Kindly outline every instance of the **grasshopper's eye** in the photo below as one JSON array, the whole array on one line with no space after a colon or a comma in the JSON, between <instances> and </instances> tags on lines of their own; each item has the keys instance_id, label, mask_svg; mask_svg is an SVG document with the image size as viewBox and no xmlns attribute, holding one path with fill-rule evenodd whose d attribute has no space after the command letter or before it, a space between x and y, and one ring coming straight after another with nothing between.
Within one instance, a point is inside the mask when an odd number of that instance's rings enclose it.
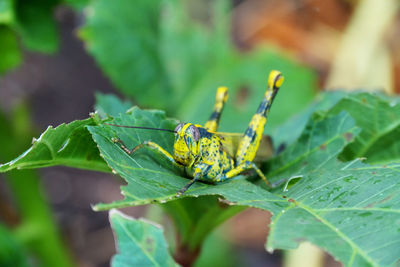
<instances>
[{"instance_id":1,"label":"grasshopper's eye","mask_svg":"<svg viewBox=\"0 0 400 267\"><path fill-rule=\"evenodd\" d=\"M177 134L182 128L184 124L185 123L181 123L177 125L174 131L174 134L177 135Z\"/></svg>"},{"instance_id":2,"label":"grasshopper's eye","mask_svg":"<svg viewBox=\"0 0 400 267\"><path fill-rule=\"evenodd\" d=\"M199 141L200 137L200 133L198 128L196 126L192 125L190 126L189 126L188 130L192 135L195 142Z\"/></svg>"}]
</instances>

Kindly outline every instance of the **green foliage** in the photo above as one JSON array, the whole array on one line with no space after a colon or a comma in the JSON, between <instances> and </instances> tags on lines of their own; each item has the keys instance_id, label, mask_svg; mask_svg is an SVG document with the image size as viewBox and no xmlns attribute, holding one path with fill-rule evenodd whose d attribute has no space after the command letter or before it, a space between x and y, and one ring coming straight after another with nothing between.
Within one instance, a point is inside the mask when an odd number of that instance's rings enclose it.
<instances>
[{"instance_id":1,"label":"green foliage","mask_svg":"<svg viewBox=\"0 0 400 267\"><path fill-rule=\"evenodd\" d=\"M58 49L59 41L56 23L53 17L53 11L56 5L61 2L57 0L43 0L39 1L19 0L15 4L15 9L16 19L14 22L15 27L14 27L20 36L25 47L29 50L46 53L53 53Z\"/></svg>"},{"instance_id":2,"label":"green foliage","mask_svg":"<svg viewBox=\"0 0 400 267\"><path fill-rule=\"evenodd\" d=\"M293 248L301 241L307 239L327 250L344 263L359 263L377 265L388 265L397 260L396 245L400 238L397 228L392 222L400 219L398 214L399 184L395 178L399 170L398 163L387 166L372 166L355 161L346 163L339 162L336 158L343 148L353 140L360 130L354 125L354 121L346 112L335 116L324 117L313 115L297 142L287 148L285 152L270 161L268 178L276 184L281 184L294 175L303 177L285 193L282 185L270 192L243 179L238 178L226 183L215 185L196 183L184 196L218 195L235 205L255 207L270 210L274 215L267 246L269 250L276 248ZM162 158L147 151L138 152L132 157L123 152L118 145L110 141L112 137L119 136L131 148L143 140L155 140L168 150L171 150L173 138L168 141L165 133L147 133L134 129L112 128L108 126L93 126L89 129L110 167L124 178L129 183L121 189L125 199L114 203L96 205L97 209L168 202L176 199L176 192L188 181L178 171L164 164ZM125 114L116 119L116 124L145 125L172 128L169 121L157 111L142 111L134 108L131 115ZM369 235L371 231L376 231L378 224L381 230L378 235ZM364 220L368 216L368 223Z\"/></svg>"},{"instance_id":3,"label":"green foliage","mask_svg":"<svg viewBox=\"0 0 400 267\"><path fill-rule=\"evenodd\" d=\"M24 246L25 250L30 252L29 255L34 255L41 264L40 266L55 266L66 267L73 266L73 262L63 241L58 231L58 228L52 216L51 209L43 195L43 190L41 186L40 177L32 170L14 170L6 173L6 181L13 194L13 201L15 202L21 221L19 225L14 229L13 234Z\"/></svg>"},{"instance_id":4,"label":"green foliage","mask_svg":"<svg viewBox=\"0 0 400 267\"><path fill-rule=\"evenodd\" d=\"M57 165L62 165L79 168L102 171L109 171L109 169L99 154L97 147L93 142L85 126L95 124L95 119L90 118L85 120L75 121L68 124L62 124L55 128L49 126L47 130L41 134L39 138L33 140L32 147L15 159L7 163L0 165L0 172L5 172L16 168L21 169L45 167Z\"/></svg>"},{"instance_id":5,"label":"green foliage","mask_svg":"<svg viewBox=\"0 0 400 267\"><path fill-rule=\"evenodd\" d=\"M396 118L400 115L396 105L391 105L382 97L363 93L344 96L342 93L328 94L297 117L301 121L308 120L301 135L280 154L264 164L267 176L276 187L270 192L264 189L261 182L251 183L241 176L224 183L213 185L197 182L180 199L175 193L189 181L182 173L157 154L145 148L130 156L110 140L114 137L121 138L130 149L145 140L154 140L168 151L172 152L173 138L171 133L114 127L102 124L97 118L78 122L68 131L54 129L52 140L65 139L76 127L87 134L81 138L91 135L108 166L128 182L120 189L125 199L110 203L96 205L94 209L98 210L156 203L160 203L175 221L183 243L191 249L198 247L215 227L247 206L269 210L274 214L267 245L267 250L295 248L302 240L308 240L322 247L343 263L360 266L379 265L390 265L399 259L397 249L400 236L396 222L400 220L399 205L400 184L397 179L400 166L396 161L397 155L395 150L386 150L386 158L394 162L386 165L368 165L355 158L348 162L341 162L336 158L357 142L372 126L361 119L358 111L368 114L359 103L379 103L379 107L374 110L383 121L387 117ZM99 96L98 110L113 117L113 123L123 125L146 126L169 129L173 129L178 122L165 116L164 112L153 110L146 111L135 107L126 112L122 111L130 105L121 103L113 96ZM368 156L361 153L365 148L361 146L353 150L357 156ZM379 142L380 138L387 139L387 135L378 134L369 137ZM293 122L289 121L282 128L291 129ZM231 205L220 204L220 198ZM62 146L62 142L58 142L54 147ZM284 187L291 180L291 187ZM60 134L63 138L54 138ZM85 144L91 143L85 138ZM42 151L37 148L30 151Z\"/></svg>"},{"instance_id":6,"label":"green foliage","mask_svg":"<svg viewBox=\"0 0 400 267\"><path fill-rule=\"evenodd\" d=\"M86 16L86 25L80 32L81 37L85 40L87 49L96 59L102 68L118 88L128 95L133 97L138 101L145 105L151 104L156 107L161 107L165 100L171 93L167 84L168 82L161 61L157 44L159 41L159 16L160 0L155 0L135 1L135 3L125 0L110 1L93 1Z\"/></svg>"},{"instance_id":7,"label":"green foliage","mask_svg":"<svg viewBox=\"0 0 400 267\"><path fill-rule=\"evenodd\" d=\"M190 19L190 10L196 6L196 1L159 1L137 0L134 5L128 0L109 1L101 0L91 2L85 26L81 29L80 34L87 46L88 51L93 55L103 70L121 91L135 100L141 105L161 108L185 121L204 122L208 114L203 110L212 110L212 100L218 86L225 85L229 87L231 98L227 105L225 114L221 124L221 129L227 131L243 131L265 91L265 85L269 69L279 69L286 76L285 90L277 96L275 108L271 113L270 127L276 126L307 105L315 95L315 77L312 72L270 48L260 48L248 53L239 53L232 45L230 39L230 17L228 16L229 6L225 0L215 1L209 7L210 16L215 23L208 29L204 22ZM235 118L239 123L230 123Z\"/></svg>"},{"instance_id":8,"label":"green foliage","mask_svg":"<svg viewBox=\"0 0 400 267\"><path fill-rule=\"evenodd\" d=\"M5 181L12 193L12 199L20 219L19 224L15 226L12 232L12 238L16 240L18 246L14 244L12 240L7 241L8 237L0 238L0 243L1 251L5 247L13 246L15 249L15 261L20 261L17 254L26 256L28 251L30 256L34 256L42 266L73 266L72 261L59 235L57 227L52 217L51 210L45 200L38 175L34 170L12 170L4 174ZM0 112L0 145L0 160L7 160L17 155L24 148L28 145L33 133L30 117L30 111L26 104L22 103L15 107L9 119L4 114ZM15 262L10 265L0 262L0 266L20 266ZM0 261L5 259L6 256L0 255ZM22 267L25 261L20 263ZM1 232L0 237L4 237Z\"/></svg>"},{"instance_id":9,"label":"green foliage","mask_svg":"<svg viewBox=\"0 0 400 267\"><path fill-rule=\"evenodd\" d=\"M126 216L116 210L112 210L109 215L111 225L113 229L118 249L118 253L113 257L111 265L114 267L129 266L180 266L174 262L174 261L169 253L167 244L164 238L162 227L141 219L137 220Z\"/></svg>"},{"instance_id":10,"label":"green foliage","mask_svg":"<svg viewBox=\"0 0 400 267\"><path fill-rule=\"evenodd\" d=\"M125 113L132 105L129 101L122 102L119 98L113 95L109 94L109 95L98 93L96 95L96 102L95 109L99 116L102 118L112 117L117 116L121 113Z\"/></svg>"},{"instance_id":11,"label":"green foliage","mask_svg":"<svg viewBox=\"0 0 400 267\"><path fill-rule=\"evenodd\" d=\"M8 27L0 25L0 56L1 54L0 61L0 74L3 74L6 70L11 69L15 67L20 63L21 59L21 53L19 49L17 39L15 33L11 31Z\"/></svg>"},{"instance_id":12,"label":"green foliage","mask_svg":"<svg viewBox=\"0 0 400 267\"><path fill-rule=\"evenodd\" d=\"M387 97L362 93L346 95L342 92L324 93L312 104L307 106L314 96L315 77L312 72L270 48L260 47L245 53L239 53L230 40L230 21L228 0L214 1L193 20L190 12L198 6L197 1L115 0L91 0L84 11L86 22L80 33L88 50L117 87L142 106L161 108L184 121L203 124L211 112L216 88L222 84L230 88L230 96L221 123L221 131L244 132L264 92L268 71L275 68L283 72L286 80L272 108L266 131L272 134L276 145L285 144L287 149L262 165L263 170L275 187L268 191L260 181L251 181L239 176L227 182L214 185L197 182L179 199L175 193L189 181L186 176L160 156L145 148L130 156L110 140L115 137L121 138L130 149L148 139L154 141L172 153L173 137L171 133L112 127L101 123L109 120L116 124L173 129L179 121L167 118L164 111L130 108L131 102L122 102L114 96L98 94L96 108L98 114L88 119L48 128L27 151L13 161L0 165L0 173L15 169L34 168L61 165L100 171L114 171L128 183L120 189L125 199L109 203L101 203L93 207L97 210L158 203L168 212L177 227L180 245L192 252L199 248L209 233L224 221L246 207L256 207L274 213L266 246L267 250L295 248L301 241L308 240L326 250L343 263L350 266L389 266L399 260L400 226L399 140L400 110L398 104ZM22 42L28 49L44 52L54 52L58 45L57 29L51 13L59 1L46 0L35 3L25 0L0 2L0 51L8 55L0 59L0 73L17 65L21 58L15 34L20 34ZM140 220L130 220L113 210L109 216L118 241L119 252L112 261L114 266L140 264L176 265L169 254L160 229ZM13 151L12 135L25 130L9 131L0 132L2 151ZM9 172L18 197L29 193L29 187L19 187L16 172ZM36 221L18 229L17 237L27 232L46 223ZM21 205L29 216L38 211L33 200L31 205ZM87 4L87 0L67 0L67 4L80 8ZM48 247L42 246L43 252L54 244L49 242ZM365 164L359 157L367 157ZM26 183L36 188L37 184Z\"/></svg>"},{"instance_id":13,"label":"green foliage","mask_svg":"<svg viewBox=\"0 0 400 267\"><path fill-rule=\"evenodd\" d=\"M217 196L200 196L197 198L184 198L177 200L168 202L162 205L163 208L173 220L179 233L181 245L186 246L188 249L193 250L197 249L203 242L208 235L210 233L218 226L225 221L238 213L245 208L241 206L231 206L221 203L220 202Z\"/></svg>"},{"instance_id":14,"label":"green foliage","mask_svg":"<svg viewBox=\"0 0 400 267\"><path fill-rule=\"evenodd\" d=\"M13 7L14 1L12 0L4 0L0 2L0 24L7 24L11 22L13 20L14 16L14 12Z\"/></svg>"},{"instance_id":15,"label":"green foliage","mask_svg":"<svg viewBox=\"0 0 400 267\"><path fill-rule=\"evenodd\" d=\"M339 93L326 95L323 99L312 106L300 116L301 121L310 118L301 135L280 154L265 164L266 174L275 187L271 192L265 190L259 181L254 184L240 177L217 185L209 185L198 182L185 193L184 197L177 199L176 192L188 182L187 178L164 159L150 150L142 149L131 156L127 154L116 144L110 140L114 137L120 137L130 148L146 140L153 140L172 153L173 138L170 133L113 127L103 124L97 119L90 119L56 127L50 140L64 140L77 127L87 135L77 135L86 138L91 135L108 166L127 181L127 185L120 188L125 199L111 203L95 205L97 210L164 202L163 207L174 219L183 242L191 249L198 247L215 227L247 206L270 210L274 215L266 248L270 251L277 248L288 249L296 247L299 242L308 240L322 247L344 263L360 266L379 265L389 265L398 260L397 246L400 241L398 225L392 223L400 220L399 201L400 184L397 178L400 166L396 161L397 157L396 151L386 150L387 158L392 158L393 163L384 165L368 165L355 158L348 162L340 162L337 158L343 150L354 145L370 125L357 120L357 111L361 109L358 99L367 99L368 103L380 103L380 108L374 109L378 114L385 110L390 110L379 117L398 116L397 106L390 106L386 100L381 97L362 93L345 96ZM126 112L122 111L130 105L119 103L116 98L109 96L100 96L97 108L114 117L113 123L123 125L146 126L169 129L173 129L178 122L165 116L164 112L154 110L146 111L135 107ZM62 141L52 142L54 147L62 146ZM42 150L34 147L30 151L42 151L37 154L45 154ZM289 180L293 181L291 187L284 186ZM219 203L219 198L223 198L228 205ZM62 128L70 125L76 125L68 130ZM290 120L285 127L291 128ZM347 111L339 113L341 107ZM350 114L354 114L356 119L351 118ZM85 138L85 144L91 143ZM357 151L357 155L366 156ZM58 134L63 138L55 138ZM20 157L28 162L28 158ZM32 167L39 166L36 162Z\"/></svg>"},{"instance_id":16,"label":"green foliage","mask_svg":"<svg viewBox=\"0 0 400 267\"><path fill-rule=\"evenodd\" d=\"M342 99L330 112L333 114L340 112L342 110L346 110L355 119L357 126L363 129L354 142L346 147L340 158L344 160L350 160L359 157L366 157L368 162L373 163L387 163L396 160L400 160L400 129L400 105L393 100L388 100L378 95L373 95L365 93L359 94L351 94Z\"/></svg>"},{"instance_id":17,"label":"green foliage","mask_svg":"<svg viewBox=\"0 0 400 267\"><path fill-rule=\"evenodd\" d=\"M56 52L59 46L59 39L57 25L53 14L55 7L64 1L58 0L42 0L38 1L22 0L1 0L0 5L0 75L13 68L19 65L22 57L21 48L17 40L18 38L25 49L32 51L44 53L52 53ZM65 2L73 6L82 6L83 0L66 0Z\"/></svg>"},{"instance_id":18,"label":"green foliage","mask_svg":"<svg viewBox=\"0 0 400 267\"><path fill-rule=\"evenodd\" d=\"M8 230L4 225L0 224L0 266L10 266L23 267L28 266L27 261L27 256L22 246Z\"/></svg>"},{"instance_id":19,"label":"green foliage","mask_svg":"<svg viewBox=\"0 0 400 267\"><path fill-rule=\"evenodd\" d=\"M211 266L228 267L243 266L245 265L240 257L234 249L233 245L225 237L227 231L217 231L217 233L214 232L208 236L203 245L199 256L194 265L196 267L206 267Z\"/></svg>"},{"instance_id":20,"label":"green foliage","mask_svg":"<svg viewBox=\"0 0 400 267\"><path fill-rule=\"evenodd\" d=\"M346 95L346 93L342 91L333 91L329 92L323 92L316 96L313 103L312 103L303 110L297 113L289 119L277 127L272 131L271 135L274 141L275 147L280 147L278 146L282 144L289 145L296 141L303 131L311 115L315 112L325 112L332 108L332 107Z\"/></svg>"}]
</instances>

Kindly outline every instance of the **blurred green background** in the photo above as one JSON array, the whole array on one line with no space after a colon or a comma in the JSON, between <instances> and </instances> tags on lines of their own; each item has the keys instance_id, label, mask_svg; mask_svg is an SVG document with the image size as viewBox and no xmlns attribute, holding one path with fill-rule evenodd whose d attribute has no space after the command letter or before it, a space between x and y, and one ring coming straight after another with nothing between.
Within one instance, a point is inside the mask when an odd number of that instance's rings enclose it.
<instances>
[{"instance_id":1,"label":"blurred green background","mask_svg":"<svg viewBox=\"0 0 400 267\"><path fill-rule=\"evenodd\" d=\"M212 110L217 85L229 86L230 98L221 121L221 131L243 132L265 89L268 72L273 69L283 71L286 81L275 102L266 131L272 133L289 118L305 108L323 88L327 90L344 89L382 90L390 94L400 93L400 20L397 1L349 0L304 0L300 1L254 0L161 1L157 0L128 1L86 0L0 0L0 163L12 160L29 146L33 136L37 137L49 126L86 118L93 109L96 92L116 94L144 108L156 108L166 110L168 116L184 121L204 123ZM0 181L0 262L7 266L107 266L115 250L113 238L106 213L93 212L90 205L99 202L108 202L120 198L119 187L121 181L107 174L57 167L36 171L15 171L5 174ZM201 257L198 265L219 262L218 266L229 266L240 263L249 266L282 266L280 254L269 255L263 250L269 213L250 209L231 220L207 241L205 251L211 251L209 258ZM127 208L126 213L136 216L157 216L157 210L149 210L145 207ZM339 266L332 258L325 257L326 266Z\"/></svg>"}]
</instances>

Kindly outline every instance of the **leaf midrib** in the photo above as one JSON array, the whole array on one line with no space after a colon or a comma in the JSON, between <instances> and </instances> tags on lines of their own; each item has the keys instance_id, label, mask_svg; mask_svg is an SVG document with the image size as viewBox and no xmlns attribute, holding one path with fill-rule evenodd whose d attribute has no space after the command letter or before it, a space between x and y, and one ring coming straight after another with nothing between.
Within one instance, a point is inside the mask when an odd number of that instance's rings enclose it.
<instances>
[{"instance_id":1,"label":"leaf midrib","mask_svg":"<svg viewBox=\"0 0 400 267\"><path fill-rule=\"evenodd\" d=\"M59 165L63 165L65 166L79 168L89 170L94 170L106 172L111 172L111 169L105 167L107 166L106 162L102 163L101 161L91 161L90 163L85 160L79 159L61 158L57 158L59 159L29 161L25 163L17 163L11 164L7 163L3 164L0 164L0 173L9 171L15 169L27 169L36 168L37 166L44 167L49 167ZM6 169L1 169L4 167Z\"/></svg>"},{"instance_id":2,"label":"leaf midrib","mask_svg":"<svg viewBox=\"0 0 400 267\"><path fill-rule=\"evenodd\" d=\"M124 223L120 222L120 220L118 220L118 222L120 226L131 240L142 250L143 254L145 254L150 261L156 266L160 266L150 254L142 247L140 243L131 233L131 231L130 231L126 228Z\"/></svg>"},{"instance_id":3,"label":"leaf midrib","mask_svg":"<svg viewBox=\"0 0 400 267\"><path fill-rule=\"evenodd\" d=\"M302 209L306 211L316 218L319 222L326 226L330 229L340 237L351 246L353 250L353 254L357 253L370 263L373 266L377 266L377 264L355 243L345 234L323 217L322 217L315 211L318 211L311 208L306 205L305 205L300 202L297 202L285 208L277 215L271 220L271 233L274 231L275 227L274 227L281 216L288 210L297 207ZM270 235L271 238L267 241L272 243L272 239L273 235L271 234Z\"/></svg>"}]
</instances>

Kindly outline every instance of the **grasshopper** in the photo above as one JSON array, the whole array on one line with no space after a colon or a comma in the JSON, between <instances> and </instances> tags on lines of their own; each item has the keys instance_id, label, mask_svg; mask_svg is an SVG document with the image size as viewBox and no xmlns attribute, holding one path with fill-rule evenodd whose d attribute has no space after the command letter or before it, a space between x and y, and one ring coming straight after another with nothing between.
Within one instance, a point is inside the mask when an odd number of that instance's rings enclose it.
<instances>
[{"instance_id":1,"label":"grasshopper","mask_svg":"<svg viewBox=\"0 0 400 267\"><path fill-rule=\"evenodd\" d=\"M151 141L146 141L138 145L132 149L128 149L121 139L113 137L112 141L119 144L122 149L130 155L143 147L147 147L166 158L172 164L176 166L193 178L193 179L177 192L177 196L182 196L197 180L214 183L222 182L232 178L244 172L253 169L260 176L269 187L271 187L266 177L253 161L259 155L270 155L272 151L262 151L258 153L260 142L265 144L270 150L271 144L270 139L262 138L264 129L271 105L284 79L280 72L275 70L270 72L268 83L264 98L252 118L247 129L243 135L217 132L220 118L224 105L228 98L228 89L225 87L218 87L214 109L209 119L204 126L190 123L181 123L176 126L175 130L159 129L145 127L125 126L110 124L107 125L133 128L137 128L159 130L173 132L175 136L174 145L173 144L174 151L172 155L156 143Z\"/></svg>"}]
</instances>

